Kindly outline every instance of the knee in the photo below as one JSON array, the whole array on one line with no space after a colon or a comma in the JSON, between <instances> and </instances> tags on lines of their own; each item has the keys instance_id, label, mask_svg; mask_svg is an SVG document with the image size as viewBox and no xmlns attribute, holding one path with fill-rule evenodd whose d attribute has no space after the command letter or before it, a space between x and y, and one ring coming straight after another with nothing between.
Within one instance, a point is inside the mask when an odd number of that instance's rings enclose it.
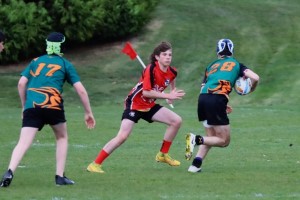
<instances>
[{"instance_id":1,"label":"knee","mask_svg":"<svg viewBox=\"0 0 300 200\"><path fill-rule=\"evenodd\" d=\"M68 140L68 134L66 133L56 133L56 139L59 140Z\"/></svg>"},{"instance_id":2,"label":"knee","mask_svg":"<svg viewBox=\"0 0 300 200\"><path fill-rule=\"evenodd\" d=\"M172 120L171 125L172 126L179 128L181 127L182 122L182 118L179 116L178 116Z\"/></svg>"},{"instance_id":3,"label":"knee","mask_svg":"<svg viewBox=\"0 0 300 200\"><path fill-rule=\"evenodd\" d=\"M228 147L230 143L230 139L227 139L223 140L223 141L221 145L222 148Z\"/></svg>"},{"instance_id":4,"label":"knee","mask_svg":"<svg viewBox=\"0 0 300 200\"><path fill-rule=\"evenodd\" d=\"M229 146L229 143L224 143L222 146L222 148L225 148Z\"/></svg>"}]
</instances>

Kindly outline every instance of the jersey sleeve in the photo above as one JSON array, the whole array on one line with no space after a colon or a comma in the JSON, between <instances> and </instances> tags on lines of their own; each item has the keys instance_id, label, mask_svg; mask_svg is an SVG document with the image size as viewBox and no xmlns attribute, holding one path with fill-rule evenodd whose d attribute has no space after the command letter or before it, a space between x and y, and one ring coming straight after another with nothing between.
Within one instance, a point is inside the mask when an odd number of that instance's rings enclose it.
<instances>
[{"instance_id":1,"label":"jersey sleeve","mask_svg":"<svg viewBox=\"0 0 300 200\"><path fill-rule=\"evenodd\" d=\"M244 75L244 71L249 68L244 65L245 64L239 63L240 65L240 70L239 77L243 77Z\"/></svg>"},{"instance_id":2,"label":"jersey sleeve","mask_svg":"<svg viewBox=\"0 0 300 200\"><path fill-rule=\"evenodd\" d=\"M30 73L33 63L34 65L35 60L33 60L29 63L31 64L28 64L26 68L21 72L20 76L24 76L29 79L31 77L31 73Z\"/></svg>"},{"instance_id":3,"label":"jersey sleeve","mask_svg":"<svg viewBox=\"0 0 300 200\"><path fill-rule=\"evenodd\" d=\"M28 78L30 77L30 66L28 66L21 72L20 76L24 76Z\"/></svg>"},{"instance_id":4,"label":"jersey sleeve","mask_svg":"<svg viewBox=\"0 0 300 200\"><path fill-rule=\"evenodd\" d=\"M69 61L65 61L66 67L66 79L69 84L73 85L75 83L80 81L80 78L75 68Z\"/></svg>"},{"instance_id":5,"label":"jersey sleeve","mask_svg":"<svg viewBox=\"0 0 300 200\"><path fill-rule=\"evenodd\" d=\"M207 69L205 69L204 76L202 80L202 84L205 84L207 81Z\"/></svg>"}]
</instances>

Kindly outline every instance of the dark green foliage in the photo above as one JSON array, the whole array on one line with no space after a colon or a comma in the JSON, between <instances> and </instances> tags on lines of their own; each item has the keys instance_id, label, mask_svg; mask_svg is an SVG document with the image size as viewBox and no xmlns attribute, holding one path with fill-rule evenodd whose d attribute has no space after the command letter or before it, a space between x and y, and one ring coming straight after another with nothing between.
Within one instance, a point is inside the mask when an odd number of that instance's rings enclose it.
<instances>
[{"instance_id":1,"label":"dark green foliage","mask_svg":"<svg viewBox=\"0 0 300 200\"><path fill-rule=\"evenodd\" d=\"M156 5L158 1L156 0L151 1L133 0L123 1L125 0L103 0L103 6L105 11L105 15L104 22L101 27L99 27L97 35L101 36L102 39L108 39L127 36L135 33L143 27L149 20L149 16L152 12Z\"/></svg>"},{"instance_id":2,"label":"dark green foliage","mask_svg":"<svg viewBox=\"0 0 300 200\"><path fill-rule=\"evenodd\" d=\"M2 4L0 7L0 26L6 35L5 50L0 56L0 61L4 63L7 61L17 61L26 58L30 55L32 55L36 52L40 51L45 47L41 43L45 38L45 34L48 33L51 28L51 19L48 15L46 9L38 5L31 3L26 4L22 1L18 0L13 0L6 4Z\"/></svg>"},{"instance_id":3,"label":"dark green foliage","mask_svg":"<svg viewBox=\"0 0 300 200\"><path fill-rule=\"evenodd\" d=\"M62 31L70 41L76 41L83 42L88 40L92 38L97 27L101 26L102 20L103 22L103 17L104 11L101 5L101 0L90 0L86 1L78 0L54 0L52 4L48 2L45 6L49 10L49 14L54 22L52 25L56 31Z\"/></svg>"},{"instance_id":4,"label":"dark green foliage","mask_svg":"<svg viewBox=\"0 0 300 200\"><path fill-rule=\"evenodd\" d=\"M47 34L52 31L56 31L61 32L67 36L68 45L78 45L90 41L97 41L102 42L108 40L116 40L136 33L148 22L151 13L158 1L156 0L98 0L44 0L40 1L24 0L14 0L10 1L0 1L0 27L7 35L6 50L0 57L0 63L4 63L21 61L40 54L44 51L45 46L44 41Z\"/></svg>"}]
</instances>

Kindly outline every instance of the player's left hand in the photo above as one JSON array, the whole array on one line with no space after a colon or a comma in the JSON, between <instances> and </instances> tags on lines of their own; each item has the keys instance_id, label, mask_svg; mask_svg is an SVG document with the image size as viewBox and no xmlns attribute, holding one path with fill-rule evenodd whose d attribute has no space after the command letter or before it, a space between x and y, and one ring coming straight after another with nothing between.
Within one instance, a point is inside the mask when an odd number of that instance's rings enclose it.
<instances>
[{"instance_id":1,"label":"player's left hand","mask_svg":"<svg viewBox=\"0 0 300 200\"><path fill-rule=\"evenodd\" d=\"M226 112L228 114L230 114L233 110L231 106L229 105L227 105Z\"/></svg>"}]
</instances>

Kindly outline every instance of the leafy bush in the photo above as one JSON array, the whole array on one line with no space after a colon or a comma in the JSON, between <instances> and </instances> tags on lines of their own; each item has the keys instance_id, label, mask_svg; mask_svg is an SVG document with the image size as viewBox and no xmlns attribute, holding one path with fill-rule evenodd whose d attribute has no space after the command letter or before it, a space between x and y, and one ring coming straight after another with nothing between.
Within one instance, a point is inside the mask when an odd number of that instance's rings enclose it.
<instances>
[{"instance_id":1,"label":"leafy bush","mask_svg":"<svg viewBox=\"0 0 300 200\"><path fill-rule=\"evenodd\" d=\"M70 41L84 42L92 38L98 26L101 26L104 16L104 11L101 5L102 0L87 0L85 1L81 0L54 0L53 3L49 3L44 6L49 10L49 15L52 17L53 21L52 27L57 31L63 32Z\"/></svg>"},{"instance_id":2,"label":"leafy bush","mask_svg":"<svg viewBox=\"0 0 300 200\"><path fill-rule=\"evenodd\" d=\"M123 37L131 35L138 32L149 20L150 14L159 0L65 0L43 0L39 1L27 0L0 1L0 27L6 34L7 38L5 46L5 51L0 56L0 63L16 62L37 55L45 51L45 38L48 33L52 31L57 31L65 34L69 44L75 45L90 41L97 41L101 42L109 40L117 40Z\"/></svg>"},{"instance_id":3,"label":"leafy bush","mask_svg":"<svg viewBox=\"0 0 300 200\"><path fill-rule=\"evenodd\" d=\"M41 45L41 41L45 41L45 34L51 30L51 24L52 20L48 15L48 13L45 8L42 7L33 3L29 3L27 4L20 0L11 0L8 4L4 4L0 6L0 27L4 32L6 36L7 40L5 42L5 50L0 56L0 61L4 63L8 61L17 61L26 58L31 55L44 49L44 45Z\"/></svg>"},{"instance_id":4,"label":"leafy bush","mask_svg":"<svg viewBox=\"0 0 300 200\"><path fill-rule=\"evenodd\" d=\"M157 4L158 0L147 1L145 0L126 0L128 1L120 0L103 0L103 5L105 12L105 16L103 24L99 28L95 35L99 36L103 39L111 39L118 38L130 35L138 32L149 20L150 14Z\"/></svg>"}]
</instances>

